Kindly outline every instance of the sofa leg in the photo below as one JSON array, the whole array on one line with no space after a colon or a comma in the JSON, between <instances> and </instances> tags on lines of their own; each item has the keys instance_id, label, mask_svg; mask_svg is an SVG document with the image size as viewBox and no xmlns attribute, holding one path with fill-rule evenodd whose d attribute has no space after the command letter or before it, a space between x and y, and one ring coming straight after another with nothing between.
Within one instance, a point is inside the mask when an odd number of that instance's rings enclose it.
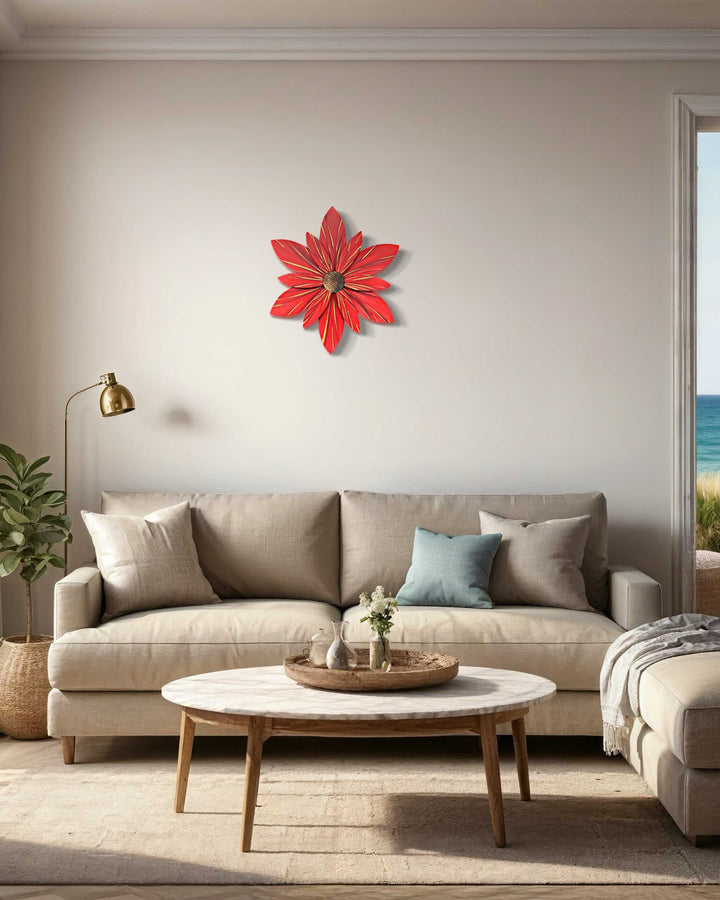
<instances>
[{"instance_id":1,"label":"sofa leg","mask_svg":"<svg viewBox=\"0 0 720 900\"><path fill-rule=\"evenodd\" d=\"M696 847L707 847L714 843L714 838L710 835L687 835L688 840Z\"/></svg>"},{"instance_id":2,"label":"sofa leg","mask_svg":"<svg viewBox=\"0 0 720 900\"><path fill-rule=\"evenodd\" d=\"M63 736L61 740L63 759L65 764L69 765L74 763L75 751L75 736Z\"/></svg>"}]
</instances>

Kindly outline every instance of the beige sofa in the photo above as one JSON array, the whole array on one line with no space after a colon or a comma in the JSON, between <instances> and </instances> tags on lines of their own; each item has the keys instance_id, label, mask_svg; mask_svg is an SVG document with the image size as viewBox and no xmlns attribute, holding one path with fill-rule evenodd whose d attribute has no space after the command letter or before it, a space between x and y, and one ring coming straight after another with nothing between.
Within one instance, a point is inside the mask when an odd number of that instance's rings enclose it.
<instances>
[{"instance_id":1,"label":"beige sofa","mask_svg":"<svg viewBox=\"0 0 720 900\"><path fill-rule=\"evenodd\" d=\"M598 677L607 647L623 630L660 617L660 586L632 567L607 567L606 504L601 493L529 495L405 495L347 491L339 493L262 494L103 493L101 510L108 514L144 514L189 498L200 562L222 604L134 613L102 624L102 578L94 565L81 567L58 582L55 594L55 640L49 654L49 732L54 736L177 734L179 712L160 697L162 685L181 676L227 668L279 664L285 656L301 652L310 634L344 617L350 642L361 645L370 637L357 605L358 593L381 583L394 594L402 584L410 564L415 525L450 534L479 532L478 510L534 521L587 514L593 518L582 569L589 599L608 613L527 606L501 606L490 610L432 607L401 607L392 634L393 644L452 653L464 664L517 669L548 677L559 686L554 700L534 707L527 721L530 734L601 735Z\"/></svg>"}]
</instances>

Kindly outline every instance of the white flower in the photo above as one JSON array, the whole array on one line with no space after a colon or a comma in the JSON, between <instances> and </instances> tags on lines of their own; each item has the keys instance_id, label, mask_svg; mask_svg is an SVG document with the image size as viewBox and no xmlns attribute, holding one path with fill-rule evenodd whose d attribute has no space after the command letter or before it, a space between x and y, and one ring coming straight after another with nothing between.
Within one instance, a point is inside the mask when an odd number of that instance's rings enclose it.
<instances>
[{"instance_id":1,"label":"white flower","mask_svg":"<svg viewBox=\"0 0 720 900\"><path fill-rule=\"evenodd\" d=\"M381 614L385 613L396 606L395 601L390 598L386 598L381 598L372 600L370 607L369 606L371 614Z\"/></svg>"},{"instance_id":2,"label":"white flower","mask_svg":"<svg viewBox=\"0 0 720 900\"><path fill-rule=\"evenodd\" d=\"M380 585L376 587L371 596L373 601L377 601L385 599L385 591L384 586Z\"/></svg>"},{"instance_id":3,"label":"white flower","mask_svg":"<svg viewBox=\"0 0 720 900\"><path fill-rule=\"evenodd\" d=\"M365 591L359 595L359 602L362 607L369 608L371 603L371 599Z\"/></svg>"}]
</instances>

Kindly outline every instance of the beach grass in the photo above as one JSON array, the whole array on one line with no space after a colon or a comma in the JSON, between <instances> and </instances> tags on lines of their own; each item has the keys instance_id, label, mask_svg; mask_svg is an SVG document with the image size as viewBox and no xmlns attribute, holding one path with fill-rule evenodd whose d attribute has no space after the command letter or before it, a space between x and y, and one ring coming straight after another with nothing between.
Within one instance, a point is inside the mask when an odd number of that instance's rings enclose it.
<instances>
[{"instance_id":1,"label":"beach grass","mask_svg":"<svg viewBox=\"0 0 720 900\"><path fill-rule=\"evenodd\" d=\"M720 552L720 473L701 473L697 478L696 544L696 549Z\"/></svg>"}]
</instances>

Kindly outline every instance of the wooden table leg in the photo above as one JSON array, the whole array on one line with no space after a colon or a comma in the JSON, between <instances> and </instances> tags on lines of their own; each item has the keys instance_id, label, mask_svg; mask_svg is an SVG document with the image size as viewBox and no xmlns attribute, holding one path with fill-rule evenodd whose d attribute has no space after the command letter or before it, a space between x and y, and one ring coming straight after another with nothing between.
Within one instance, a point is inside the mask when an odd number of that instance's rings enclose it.
<instances>
[{"instance_id":1,"label":"wooden table leg","mask_svg":"<svg viewBox=\"0 0 720 900\"><path fill-rule=\"evenodd\" d=\"M512 729L514 749L520 792L521 800L526 801L531 801L528 760L525 726L524 721L524 715L512 721Z\"/></svg>"},{"instance_id":2,"label":"wooden table leg","mask_svg":"<svg viewBox=\"0 0 720 900\"><path fill-rule=\"evenodd\" d=\"M75 755L75 743L76 739L75 736L62 736L61 741L63 760L65 764L69 765L74 763Z\"/></svg>"},{"instance_id":3,"label":"wooden table leg","mask_svg":"<svg viewBox=\"0 0 720 900\"><path fill-rule=\"evenodd\" d=\"M245 779L242 818L242 835L241 848L242 852L248 852L251 848L253 825L258 793L263 743L265 735L265 719L261 717L250 717L249 721L247 741Z\"/></svg>"},{"instance_id":4,"label":"wooden table leg","mask_svg":"<svg viewBox=\"0 0 720 900\"><path fill-rule=\"evenodd\" d=\"M184 708L182 712L176 781L175 804L175 813L182 813L184 809L192 750L195 730L195 723Z\"/></svg>"},{"instance_id":5,"label":"wooden table leg","mask_svg":"<svg viewBox=\"0 0 720 900\"><path fill-rule=\"evenodd\" d=\"M480 734L491 819L496 846L502 848L506 846L506 841L497 739L495 720L492 714L479 716Z\"/></svg>"}]
</instances>

